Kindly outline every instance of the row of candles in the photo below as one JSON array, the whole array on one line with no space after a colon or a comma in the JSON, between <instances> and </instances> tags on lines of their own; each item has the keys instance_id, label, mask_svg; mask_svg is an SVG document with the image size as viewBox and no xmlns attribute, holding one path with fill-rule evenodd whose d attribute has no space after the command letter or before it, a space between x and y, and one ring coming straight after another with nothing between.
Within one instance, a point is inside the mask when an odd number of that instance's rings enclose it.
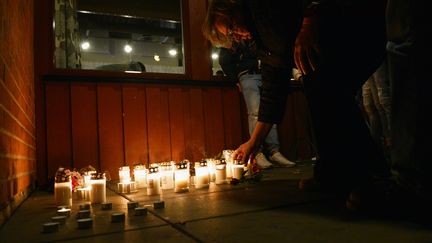
<instances>
[{"instance_id":1,"label":"row of candles","mask_svg":"<svg viewBox=\"0 0 432 243\"><path fill-rule=\"evenodd\" d=\"M150 164L148 168L144 165L135 165L133 168L133 180L131 176L131 171L129 166L124 166L119 168L119 183L117 184L119 193L131 193L145 188L148 196L161 194L161 190L172 189L176 192L188 192L192 183L196 189L205 188L209 186L210 182L217 184L224 184L233 179L241 180L246 169L245 165L232 159L233 150L224 150L223 153L224 158L220 160L216 159L206 159L200 162L191 163L187 159L176 163L172 161L168 162L154 163ZM89 171L84 176L84 187L78 189L78 194L83 198L89 197L91 203L104 203L106 200L106 180L104 174L93 171ZM55 186L55 196L57 205L72 205L71 181L56 181ZM194 170L190 170L192 165Z\"/></svg>"}]
</instances>

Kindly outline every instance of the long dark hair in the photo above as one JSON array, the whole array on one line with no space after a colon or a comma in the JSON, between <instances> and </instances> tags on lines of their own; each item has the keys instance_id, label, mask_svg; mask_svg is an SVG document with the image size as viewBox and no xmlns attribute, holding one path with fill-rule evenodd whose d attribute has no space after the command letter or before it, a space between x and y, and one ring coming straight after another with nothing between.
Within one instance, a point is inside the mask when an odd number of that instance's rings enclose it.
<instances>
[{"instance_id":1,"label":"long dark hair","mask_svg":"<svg viewBox=\"0 0 432 243\"><path fill-rule=\"evenodd\" d=\"M209 5L207 11L206 17L204 22L202 26L202 30L204 37L210 41L214 46L230 46L232 40L226 35L222 33L216 29L216 23L223 25L228 29L232 26L234 21L239 18L239 15L242 14L242 0L212 0Z\"/></svg>"}]
</instances>

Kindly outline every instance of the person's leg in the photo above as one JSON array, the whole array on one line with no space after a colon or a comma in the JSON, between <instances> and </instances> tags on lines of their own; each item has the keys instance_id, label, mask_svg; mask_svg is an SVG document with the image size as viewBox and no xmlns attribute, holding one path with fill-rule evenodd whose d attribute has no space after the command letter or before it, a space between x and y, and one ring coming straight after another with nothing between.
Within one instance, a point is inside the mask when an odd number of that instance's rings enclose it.
<instances>
[{"instance_id":1,"label":"person's leg","mask_svg":"<svg viewBox=\"0 0 432 243\"><path fill-rule=\"evenodd\" d=\"M338 12L330 13L326 16L322 16L320 38L320 62L317 70L313 75L305 80L304 85L311 113L312 121L319 157L315 166L314 177L325 187L348 192L370 178L372 174L388 172L386 168L385 160L380 147L376 145L371 136L362 114L355 99L357 92L383 61L385 56L385 28L380 25L378 20L366 19L351 15L337 16Z\"/></svg>"},{"instance_id":2,"label":"person's leg","mask_svg":"<svg viewBox=\"0 0 432 243\"><path fill-rule=\"evenodd\" d=\"M378 102L378 98L376 92L377 92L376 88L374 84L375 80L373 74L365 83L362 87L363 107L367 116L367 119L371 135L378 144L380 144L381 140L382 127L376 104Z\"/></svg>"},{"instance_id":3,"label":"person's leg","mask_svg":"<svg viewBox=\"0 0 432 243\"><path fill-rule=\"evenodd\" d=\"M239 80L241 87L247 110L248 118L249 133L252 134L255 127L258 119L258 115L260 99L260 91L259 86L261 83L261 75L255 74L253 75L247 74L240 76ZM272 165L266 158L261 152L257 154L256 158L258 165L262 168L266 168L272 166Z\"/></svg>"}]
</instances>

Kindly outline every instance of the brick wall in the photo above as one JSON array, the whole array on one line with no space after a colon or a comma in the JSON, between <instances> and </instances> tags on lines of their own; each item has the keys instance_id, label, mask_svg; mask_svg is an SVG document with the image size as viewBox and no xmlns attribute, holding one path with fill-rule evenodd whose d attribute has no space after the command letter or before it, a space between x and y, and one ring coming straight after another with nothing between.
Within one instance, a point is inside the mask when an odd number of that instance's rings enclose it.
<instances>
[{"instance_id":1,"label":"brick wall","mask_svg":"<svg viewBox=\"0 0 432 243\"><path fill-rule=\"evenodd\" d=\"M16 208L24 200L34 187L36 175L36 169L35 120L34 89L34 50L33 46L34 0L0 0L0 7L0 213L0 227Z\"/></svg>"}]
</instances>

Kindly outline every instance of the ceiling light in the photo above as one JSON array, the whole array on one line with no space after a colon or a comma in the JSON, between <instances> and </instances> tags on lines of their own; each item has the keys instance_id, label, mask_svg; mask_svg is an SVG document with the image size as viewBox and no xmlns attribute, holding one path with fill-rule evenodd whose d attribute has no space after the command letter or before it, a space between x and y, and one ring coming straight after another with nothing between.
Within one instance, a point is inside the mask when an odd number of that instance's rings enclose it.
<instances>
[{"instance_id":1,"label":"ceiling light","mask_svg":"<svg viewBox=\"0 0 432 243\"><path fill-rule=\"evenodd\" d=\"M160 61L160 56L156 54L154 56L154 60L158 62Z\"/></svg>"},{"instance_id":2,"label":"ceiling light","mask_svg":"<svg viewBox=\"0 0 432 243\"><path fill-rule=\"evenodd\" d=\"M177 50L175 49L171 49L167 52L169 52L170 56L176 56L177 54Z\"/></svg>"},{"instance_id":3,"label":"ceiling light","mask_svg":"<svg viewBox=\"0 0 432 243\"><path fill-rule=\"evenodd\" d=\"M90 47L90 43L87 41L83 41L81 44L81 48L84 50L88 50Z\"/></svg>"},{"instance_id":4,"label":"ceiling light","mask_svg":"<svg viewBox=\"0 0 432 243\"><path fill-rule=\"evenodd\" d=\"M124 47L124 51L127 53L133 52L131 51L133 50L132 46L131 46L128 44L127 43Z\"/></svg>"},{"instance_id":5,"label":"ceiling light","mask_svg":"<svg viewBox=\"0 0 432 243\"><path fill-rule=\"evenodd\" d=\"M212 53L211 58L214 60L218 59L219 55L216 53Z\"/></svg>"}]
</instances>

